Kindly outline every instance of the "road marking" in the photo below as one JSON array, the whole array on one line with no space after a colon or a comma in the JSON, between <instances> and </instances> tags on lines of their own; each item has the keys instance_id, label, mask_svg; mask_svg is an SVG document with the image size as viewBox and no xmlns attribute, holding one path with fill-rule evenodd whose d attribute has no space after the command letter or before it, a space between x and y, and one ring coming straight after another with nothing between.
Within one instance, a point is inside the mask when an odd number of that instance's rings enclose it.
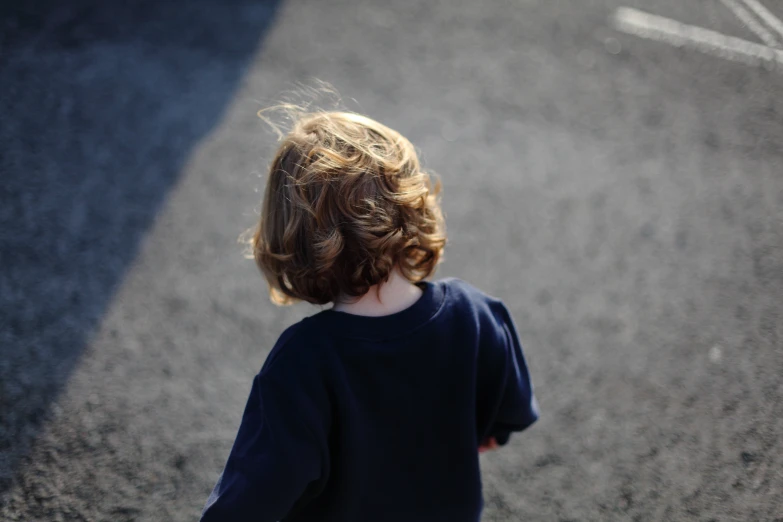
<instances>
[{"instance_id":1,"label":"road marking","mask_svg":"<svg viewBox=\"0 0 783 522\"><path fill-rule=\"evenodd\" d=\"M667 18L647 13L633 8L621 7L616 10L613 19L613 24L617 30L637 36L667 43L677 47L690 47L707 54L738 62L756 66L765 65L783 70L783 51L766 46L699 27L686 24Z\"/></svg>"},{"instance_id":2,"label":"road marking","mask_svg":"<svg viewBox=\"0 0 783 522\"><path fill-rule=\"evenodd\" d=\"M757 0L742 0L746 6L752 10L773 29L783 38L783 23L763 5Z\"/></svg>"},{"instance_id":3,"label":"road marking","mask_svg":"<svg viewBox=\"0 0 783 522\"><path fill-rule=\"evenodd\" d=\"M763 41L769 46L779 48L780 46L774 35L769 31L755 18L753 14L744 7L736 0L720 0L727 7L752 31Z\"/></svg>"}]
</instances>

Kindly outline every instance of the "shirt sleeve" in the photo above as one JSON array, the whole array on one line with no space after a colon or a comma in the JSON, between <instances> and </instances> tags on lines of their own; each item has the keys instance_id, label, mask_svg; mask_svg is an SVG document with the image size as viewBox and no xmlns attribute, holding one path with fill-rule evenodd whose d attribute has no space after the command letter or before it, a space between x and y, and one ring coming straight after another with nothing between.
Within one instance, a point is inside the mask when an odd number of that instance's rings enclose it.
<instances>
[{"instance_id":1,"label":"shirt sleeve","mask_svg":"<svg viewBox=\"0 0 783 522\"><path fill-rule=\"evenodd\" d=\"M534 423L539 417L539 410L533 389L528 368L513 320L504 304L498 301L492 307L496 322L496 333L492 345L488 350L494 352L487 357L490 361L487 365L493 368L487 377L493 381L488 387L492 391L486 403L491 411L486 428L480 436L482 441L493 436L500 446L507 443L512 433L522 431Z\"/></svg>"},{"instance_id":2,"label":"shirt sleeve","mask_svg":"<svg viewBox=\"0 0 783 522\"><path fill-rule=\"evenodd\" d=\"M318 493L328 477L329 466L327 445L329 425L327 396L319 389L317 377L287 371L284 361L276 361L270 368L264 369L255 377L237 436L224 469L208 499L201 518L202 522L221 521L237 521L272 522L282 519Z\"/></svg>"}]
</instances>

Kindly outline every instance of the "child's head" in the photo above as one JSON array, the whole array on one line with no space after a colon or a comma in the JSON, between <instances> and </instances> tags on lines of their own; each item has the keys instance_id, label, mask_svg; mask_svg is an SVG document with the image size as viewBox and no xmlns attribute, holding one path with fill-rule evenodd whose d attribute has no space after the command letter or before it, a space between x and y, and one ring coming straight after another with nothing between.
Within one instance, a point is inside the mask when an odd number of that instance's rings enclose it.
<instances>
[{"instance_id":1,"label":"child's head","mask_svg":"<svg viewBox=\"0 0 783 522\"><path fill-rule=\"evenodd\" d=\"M348 112L323 112L300 115L289 133L284 137L270 165L260 222L253 238L254 258L269 283L271 300L280 305L302 300L321 305L343 297L364 295L371 286L386 281L395 266L411 282L420 281L434 272L446 241L443 220L437 197L439 182L433 186L427 173L421 170L415 150L409 141L397 132L367 117Z\"/></svg>"}]
</instances>

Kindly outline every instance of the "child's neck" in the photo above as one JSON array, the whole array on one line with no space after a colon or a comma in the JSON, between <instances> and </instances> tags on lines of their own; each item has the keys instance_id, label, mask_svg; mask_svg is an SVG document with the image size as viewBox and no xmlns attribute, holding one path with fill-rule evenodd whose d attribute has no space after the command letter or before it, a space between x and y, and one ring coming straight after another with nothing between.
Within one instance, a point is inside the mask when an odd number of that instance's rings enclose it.
<instances>
[{"instance_id":1,"label":"child's neck","mask_svg":"<svg viewBox=\"0 0 783 522\"><path fill-rule=\"evenodd\" d=\"M397 313L413 305L422 295L422 290L403 276L398 270L394 269L386 282L371 287L367 293L357 298L340 299L334 303L333 310L364 316L382 316Z\"/></svg>"}]
</instances>

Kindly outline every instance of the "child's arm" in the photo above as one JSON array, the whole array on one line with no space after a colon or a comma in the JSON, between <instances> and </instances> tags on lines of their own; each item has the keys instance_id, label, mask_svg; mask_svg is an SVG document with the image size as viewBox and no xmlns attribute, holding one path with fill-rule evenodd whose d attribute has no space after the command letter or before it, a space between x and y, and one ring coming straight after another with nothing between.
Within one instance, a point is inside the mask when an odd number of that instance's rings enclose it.
<instances>
[{"instance_id":1,"label":"child's arm","mask_svg":"<svg viewBox=\"0 0 783 522\"><path fill-rule=\"evenodd\" d=\"M328 468L328 449L327 444L329 424L326 394L317 389L318 377L285 372L285 361L281 361L267 372L263 370L255 379L237 436L226 465L202 513L202 521L244 521L271 522L282 519L296 506L300 505L317 492L326 479L325 472Z\"/></svg>"},{"instance_id":2,"label":"child's arm","mask_svg":"<svg viewBox=\"0 0 783 522\"><path fill-rule=\"evenodd\" d=\"M480 388L479 407L489 411L481 416L483 421L479 427L480 441L479 452L494 449L507 443L512 433L524 430L538 419L539 412L526 362L513 320L504 304L499 301L494 301L491 306L495 321L495 330L492 340L480 356L481 374L479 384Z\"/></svg>"}]
</instances>

